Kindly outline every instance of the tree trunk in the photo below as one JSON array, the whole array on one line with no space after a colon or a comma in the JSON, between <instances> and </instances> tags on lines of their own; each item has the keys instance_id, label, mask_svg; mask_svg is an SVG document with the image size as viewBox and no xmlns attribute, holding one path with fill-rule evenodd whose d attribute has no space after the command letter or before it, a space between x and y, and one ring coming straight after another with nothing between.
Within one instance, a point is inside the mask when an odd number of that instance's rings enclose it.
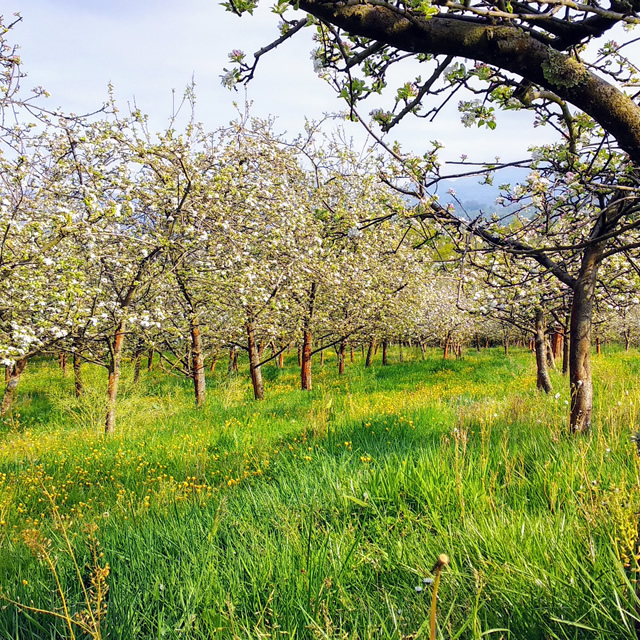
<instances>
[{"instance_id":1,"label":"tree trunk","mask_svg":"<svg viewBox=\"0 0 640 640\"><path fill-rule=\"evenodd\" d=\"M81 365L82 361L80 352L76 350L73 354L74 387L75 393L76 398L80 397L84 391L84 387L81 369Z\"/></svg>"},{"instance_id":2,"label":"tree trunk","mask_svg":"<svg viewBox=\"0 0 640 640\"><path fill-rule=\"evenodd\" d=\"M568 374L569 370L570 337L570 311L568 308L565 314L565 323L563 329L563 334L562 375L565 376Z\"/></svg>"},{"instance_id":3,"label":"tree trunk","mask_svg":"<svg viewBox=\"0 0 640 640\"><path fill-rule=\"evenodd\" d=\"M298 366L301 367L302 367L302 351L301 347L298 347L297 350Z\"/></svg>"},{"instance_id":4,"label":"tree trunk","mask_svg":"<svg viewBox=\"0 0 640 640\"><path fill-rule=\"evenodd\" d=\"M154 348L152 345L149 349L148 354L148 356L147 371L152 371L154 352Z\"/></svg>"},{"instance_id":5,"label":"tree trunk","mask_svg":"<svg viewBox=\"0 0 640 640\"><path fill-rule=\"evenodd\" d=\"M200 333L198 319L192 318L190 322L191 344L191 355L192 359L191 374L194 386L194 391L196 408L200 408L205 403L205 389L206 385L205 376L204 359L202 345L202 338Z\"/></svg>"},{"instance_id":6,"label":"tree trunk","mask_svg":"<svg viewBox=\"0 0 640 640\"><path fill-rule=\"evenodd\" d=\"M591 333L593 309L593 302L596 284L597 274L603 249L601 245L593 245L585 250L579 274L574 289L570 325L570 351L569 356L571 403L570 428L573 433L585 433L590 431L593 406L593 392L591 362Z\"/></svg>"},{"instance_id":7,"label":"tree trunk","mask_svg":"<svg viewBox=\"0 0 640 640\"><path fill-rule=\"evenodd\" d=\"M386 338L382 343L382 365L387 367L388 363L388 341Z\"/></svg>"},{"instance_id":8,"label":"tree trunk","mask_svg":"<svg viewBox=\"0 0 640 640\"><path fill-rule=\"evenodd\" d=\"M600 355L601 353L601 338L598 336L596 339L596 351L597 355Z\"/></svg>"},{"instance_id":9,"label":"tree trunk","mask_svg":"<svg viewBox=\"0 0 640 640\"><path fill-rule=\"evenodd\" d=\"M339 342L338 357L338 371L339 375L343 374L345 369L346 351L347 346L345 337Z\"/></svg>"},{"instance_id":10,"label":"tree trunk","mask_svg":"<svg viewBox=\"0 0 640 640\"><path fill-rule=\"evenodd\" d=\"M282 369L284 366L285 346L284 344L280 344L281 350L279 354L277 359L278 367Z\"/></svg>"},{"instance_id":11,"label":"tree trunk","mask_svg":"<svg viewBox=\"0 0 640 640\"><path fill-rule=\"evenodd\" d=\"M629 351L630 347L630 337L628 333L626 331L624 336L625 340L625 351Z\"/></svg>"},{"instance_id":12,"label":"tree trunk","mask_svg":"<svg viewBox=\"0 0 640 640\"><path fill-rule=\"evenodd\" d=\"M451 334L447 333L443 350L443 359L447 359L449 355L449 353L451 342Z\"/></svg>"},{"instance_id":13,"label":"tree trunk","mask_svg":"<svg viewBox=\"0 0 640 640\"><path fill-rule=\"evenodd\" d=\"M476 332L476 348L477 352L480 352L481 350L481 344L479 335Z\"/></svg>"},{"instance_id":14,"label":"tree trunk","mask_svg":"<svg viewBox=\"0 0 640 640\"><path fill-rule=\"evenodd\" d=\"M562 355L564 340L564 329L560 328L553 333L552 340L552 344L554 360L558 360Z\"/></svg>"},{"instance_id":15,"label":"tree trunk","mask_svg":"<svg viewBox=\"0 0 640 640\"><path fill-rule=\"evenodd\" d=\"M60 367L62 371L63 377L66 377L67 371L67 353L65 352L60 352L59 355L59 361Z\"/></svg>"},{"instance_id":16,"label":"tree trunk","mask_svg":"<svg viewBox=\"0 0 640 640\"><path fill-rule=\"evenodd\" d=\"M138 385L140 375L143 344L142 339L139 339L136 345L134 356L134 372L133 383Z\"/></svg>"},{"instance_id":17,"label":"tree trunk","mask_svg":"<svg viewBox=\"0 0 640 640\"><path fill-rule=\"evenodd\" d=\"M264 387L261 373L261 369L259 365L260 360L258 353L258 349L255 338L255 331L253 323L251 319L249 319L246 324L247 337L248 341L248 347L250 371L255 400L262 400L264 397Z\"/></svg>"},{"instance_id":18,"label":"tree trunk","mask_svg":"<svg viewBox=\"0 0 640 640\"><path fill-rule=\"evenodd\" d=\"M555 362L553 350L551 343L548 337L546 337L546 348L547 364L550 369L555 370Z\"/></svg>"},{"instance_id":19,"label":"tree trunk","mask_svg":"<svg viewBox=\"0 0 640 640\"><path fill-rule=\"evenodd\" d=\"M366 355L365 366L367 368L371 367L374 353L375 349L375 338L372 338L369 342Z\"/></svg>"},{"instance_id":20,"label":"tree trunk","mask_svg":"<svg viewBox=\"0 0 640 640\"><path fill-rule=\"evenodd\" d=\"M116 406L121 366L122 351L123 347L125 332L125 321L123 318L117 325L111 352L111 359L109 364L108 373L107 406L107 411L105 423L105 435L111 435L115 432L116 416Z\"/></svg>"},{"instance_id":21,"label":"tree trunk","mask_svg":"<svg viewBox=\"0 0 640 640\"><path fill-rule=\"evenodd\" d=\"M6 415L11 407L13 402L18 384L27 364L27 358L23 358L16 361L16 363L9 370L9 376L0 407L0 416Z\"/></svg>"},{"instance_id":22,"label":"tree trunk","mask_svg":"<svg viewBox=\"0 0 640 640\"><path fill-rule=\"evenodd\" d=\"M323 339L321 339L320 344L320 350L321 348L320 355L320 365L322 366L324 365L325 357L325 351L323 347Z\"/></svg>"},{"instance_id":23,"label":"tree trunk","mask_svg":"<svg viewBox=\"0 0 640 640\"><path fill-rule=\"evenodd\" d=\"M399 347L399 362L404 362L403 343L403 341L399 341L398 345Z\"/></svg>"},{"instance_id":24,"label":"tree trunk","mask_svg":"<svg viewBox=\"0 0 640 640\"><path fill-rule=\"evenodd\" d=\"M504 355L507 356L509 355L509 338L510 337L506 336L504 338Z\"/></svg>"},{"instance_id":25,"label":"tree trunk","mask_svg":"<svg viewBox=\"0 0 640 640\"><path fill-rule=\"evenodd\" d=\"M535 319L535 348L537 372L537 389L544 390L547 394L551 392L552 386L548 370L547 351L547 341L545 336L544 319L543 311L540 308L536 310Z\"/></svg>"},{"instance_id":26,"label":"tree trunk","mask_svg":"<svg viewBox=\"0 0 640 640\"><path fill-rule=\"evenodd\" d=\"M213 352L211 364L210 367L210 373L214 373L216 365L219 353L217 349Z\"/></svg>"},{"instance_id":27,"label":"tree trunk","mask_svg":"<svg viewBox=\"0 0 640 640\"><path fill-rule=\"evenodd\" d=\"M304 329L303 338L303 343L301 351L301 356L302 360L301 365L301 390L312 390L311 354L312 350L312 333L308 326Z\"/></svg>"},{"instance_id":28,"label":"tree trunk","mask_svg":"<svg viewBox=\"0 0 640 640\"><path fill-rule=\"evenodd\" d=\"M231 375L235 371L237 371L237 347L231 345L229 352L229 358L227 375Z\"/></svg>"},{"instance_id":29,"label":"tree trunk","mask_svg":"<svg viewBox=\"0 0 640 640\"><path fill-rule=\"evenodd\" d=\"M352 344L350 347L350 362L353 363L354 363L354 350Z\"/></svg>"}]
</instances>

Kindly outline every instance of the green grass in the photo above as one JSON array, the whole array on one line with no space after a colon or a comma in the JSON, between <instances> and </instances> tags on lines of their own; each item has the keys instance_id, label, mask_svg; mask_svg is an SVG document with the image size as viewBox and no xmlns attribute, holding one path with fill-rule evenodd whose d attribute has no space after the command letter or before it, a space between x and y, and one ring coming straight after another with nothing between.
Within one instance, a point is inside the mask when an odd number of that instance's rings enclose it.
<instances>
[{"instance_id":1,"label":"green grass","mask_svg":"<svg viewBox=\"0 0 640 640\"><path fill-rule=\"evenodd\" d=\"M640 355L613 350L594 359L597 421L589 437L572 437L566 431L568 391L565 379L552 375L559 398L536 393L532 354L517 350L506 359L498 350L469 351L464 360L444 362L435 351L425 362L405 348L405 362L365 370L359 353L340 379L333 359L314 367L314 391L298 392L298 372L292 359L284 370L265 366L267 400L254 403L245 370L228 380L221 370L209 379L206 407L195 411L188 382L155 371L145 375L137 389L125 370L115 438L102 437L104 371L86 366L88 392L80 401L73 398L72 383L53 362L37 361L24 376L16 409L0 431L0 585L6 601L0 604L0 638L69 638L64 620L15 606L9 599L59 614L63 602L42 549L52 557L72 617L86 607L81 587L107 562L109 594L101 633L108 638L427 638L431 588L423 583L439 554L448 553L452 564L443 574L438 605L439 638L635 639L634 621L639 610L633 583L637 561L638 462L629 435L637 428L640 393L636 383ZM69 539L80 575L65 545Z\"/></svg>"}]
</instances>

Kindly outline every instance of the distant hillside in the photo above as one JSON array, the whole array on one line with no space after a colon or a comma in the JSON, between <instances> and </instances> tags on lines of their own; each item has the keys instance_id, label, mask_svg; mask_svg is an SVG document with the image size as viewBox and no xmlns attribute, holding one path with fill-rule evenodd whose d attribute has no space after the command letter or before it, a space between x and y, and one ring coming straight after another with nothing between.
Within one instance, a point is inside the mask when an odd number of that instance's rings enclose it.
<instances>
[{"instance_id":1,"label":"distant hillside","mask_svg":"<svg viewBox=\"0 0 640 640\"><path fill-rule=\"evenodd\" d=\"M457 210L461 209L459 205L448 192L452 188L455 192L457 200L461 203L468 215L472 217L481 213L485 215L490 214L497 209L504 211L504 208L496 206L496 200L500 195L499 186L506 183L516 184L525 180L528 172L520 169L506 169L494 175L493 185L481 184L483 178L477 177L461 178L443 181L438 185L437 193L442 204L453 202Z\"/></svg>"}]
</instances>

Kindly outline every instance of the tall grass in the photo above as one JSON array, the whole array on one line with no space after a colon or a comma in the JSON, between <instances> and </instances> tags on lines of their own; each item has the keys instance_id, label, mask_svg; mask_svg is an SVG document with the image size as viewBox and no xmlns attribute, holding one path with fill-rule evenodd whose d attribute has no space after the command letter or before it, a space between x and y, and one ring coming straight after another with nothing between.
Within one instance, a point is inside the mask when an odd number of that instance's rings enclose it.
<instances>
[{"instance_id":1,"label":"tall grass","mask_svg":"<svg viewBox=\"0 0 640 640\"><path fill-rule=\"evenodd\" d=\"M267 400L256 404L244 374L228 379L220 373L210 378L206 407L195 411L187 382L154 371L136 387L125 379L116 437L102 437L103 372L87 367L88 394L79 400L55 364L42 360L28 371L14 415L5 422L0 440L0 583L6 602L0 613L0 638L69 637L63 619L10 604L7 598L60 614L63 606L51 570L28 543L36 532L49 545L71 618L87 608L74 563L83 569L88 584L97 563L88 541L93 535L102 543L100 563L109 565L107 613L101 625L102 638L429 638L431 599L430 571L441 552L450 555L451 565L441 573L438 608L438 638L634 638L638 606L635 590L637 560L638 462L629 436L638 424L640 356L617 351L595 357L596 421L592 434L577 438L566 433L568 386L557 373L553 380L560 397L537 394L532 356L523 350L508 357L490 350L445 362L435 352L425 361L405 352L405 362L365 370L359 356L343 377L336 376L332 360L314 369L314 392L297 391L298 372L292 360L284 370L266 366ZM58 522L43 490L53 498ZM65 552L65 534L74 553Z\"/></svg>"}]
</instances>

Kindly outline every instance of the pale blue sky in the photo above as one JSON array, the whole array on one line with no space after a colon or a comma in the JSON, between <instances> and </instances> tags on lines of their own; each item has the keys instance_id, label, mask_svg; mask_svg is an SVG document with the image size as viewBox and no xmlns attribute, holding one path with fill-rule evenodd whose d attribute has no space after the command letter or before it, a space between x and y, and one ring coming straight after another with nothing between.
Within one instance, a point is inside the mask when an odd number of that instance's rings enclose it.
<instances>
[{"instance_id":1,"label":"pale blue sky","mask_svg":"<svg viewBox=\"0 0 640 640\"><path fill-rule=\"evenodd\" d=\"M244 101L244 92L230 92L221 86L219 77L228 63L227 53L237 47L250 55L277 35L277 19L264 5L254 17L237 18L211 0L183 0L179 4L164 0L3 0L5 19L18 10L24 18L10 38L20 44L24 68L28 75L24 86L42 85L50 91L52 104L77 113L92 111L105 100L108 82L113 83L117 100L123 107L135 97L138 108L149 114L154 128L161 130L172 110L172 88L179 97L194 75L198 99L197 116L210 130L225 124L234 117L233 100ZM265 57L248 89L248 97L254 101L254 113L261 116L278 115L278 129L297 134L302 128L305 117L320 118L323 113L345 109L331 88L314 74L309 53L313 47L310 29ZM429 140L437 139L445 143L444 157L456 159L463 153L476 160L490 160L497 155L506 160L523 158L528 145L548 139L552 132L533 128L528 114L511 114L501 117L496 132L465 128L460 124L454 105L453 109L431 124L413 118L393 134L415 152L427 150ZM353 135L360 135L359 125L352 125Z\"/></svg>"}]
</instances>

